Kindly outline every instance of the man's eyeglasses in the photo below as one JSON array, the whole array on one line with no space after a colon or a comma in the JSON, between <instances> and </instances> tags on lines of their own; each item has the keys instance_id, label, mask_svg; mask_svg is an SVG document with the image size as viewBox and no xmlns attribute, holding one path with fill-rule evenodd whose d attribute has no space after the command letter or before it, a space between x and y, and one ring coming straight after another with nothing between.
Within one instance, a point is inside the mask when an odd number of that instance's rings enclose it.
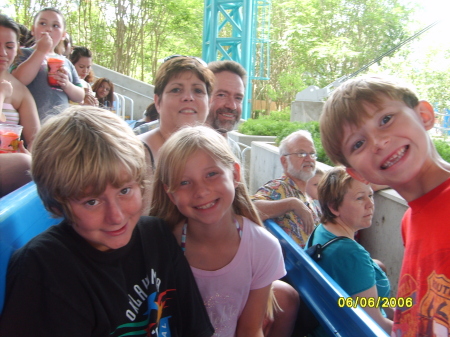
<instances>
[{"instance_id":1,"label":"man's eyeglasses","mask_svg":"<svg viewBox=\"0 0 450 337\"><path fill-rule=\"evenodd\" d=\"M317 159L317 154L315 153L310 153L300 152L298 153L293 153L285 154L282 156L296 155L300 158L305 158L309 155L311 159Z\"/></svg>"},{"instance_id":2,"label":"man's eyeglasses","mask_svg":"<svg viewBox=\"0 0 450 337\"><path fill-rule=\"evenodd\" d=\"M186 57L194 59L199 62L199 63L205 67L207 67L207 63L205 61L198 57L192 56L187 56L178 54L174 54L174 55L169 56L163 59L163 63L164 63L172 59L180 57Z\"/></svg>"}]
</instances>

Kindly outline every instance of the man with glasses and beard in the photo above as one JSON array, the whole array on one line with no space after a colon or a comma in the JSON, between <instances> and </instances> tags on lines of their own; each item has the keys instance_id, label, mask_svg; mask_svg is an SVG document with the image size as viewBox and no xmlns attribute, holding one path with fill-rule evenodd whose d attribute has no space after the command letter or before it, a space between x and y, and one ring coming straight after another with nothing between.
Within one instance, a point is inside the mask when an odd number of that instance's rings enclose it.
<instances>
[{"instance_id":1,"label":"man with glasses and beard","mask_svg":"<svg viewBox=\"0 0 450 337\"><path fill-rule=\"evenodd\" d=\"M257 190L256 194L252 198L255 205L259 211L261 219L264 220L271 218L303 248L306 243L308 238L315 226L319 224L319 217L315 206L312 200L306 193L306 185L308 180L314 176L317 156L314 144L311 135L308 131L300 130L292 133L282 140L279 148L280 156L280 160L284 170L284 174L279 178L269 181Z\"/></svg>"}]
</instances>

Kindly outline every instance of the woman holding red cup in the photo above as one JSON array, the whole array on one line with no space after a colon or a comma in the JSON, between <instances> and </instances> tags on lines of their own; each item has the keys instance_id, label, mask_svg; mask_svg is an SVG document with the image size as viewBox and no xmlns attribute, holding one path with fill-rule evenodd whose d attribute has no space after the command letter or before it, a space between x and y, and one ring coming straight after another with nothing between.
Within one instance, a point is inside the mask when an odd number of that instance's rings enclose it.
<instances>
[{"instance_id":1,"label":"woman holding red cup","mask_svg":"<svg viewBox=\"0 0 450 337\"><path fill-rule=\"evenodd\" d=\"M34 137L40 127L40 124L36 107L33 97L25 85L24 85L9 73L9 68L16 56L19 48L20 31L18 25L10 18L0 13L0 126L12 126L2 132L3 144L6 153L0 153L0 198L31 180L28 171L30 167L31 157L29 153L25 148L23 142L19 140L19 134L12 129L18 126L22 126L22 138L25 142L28 149L30 152Z\"/></svg>"}]
</instances>

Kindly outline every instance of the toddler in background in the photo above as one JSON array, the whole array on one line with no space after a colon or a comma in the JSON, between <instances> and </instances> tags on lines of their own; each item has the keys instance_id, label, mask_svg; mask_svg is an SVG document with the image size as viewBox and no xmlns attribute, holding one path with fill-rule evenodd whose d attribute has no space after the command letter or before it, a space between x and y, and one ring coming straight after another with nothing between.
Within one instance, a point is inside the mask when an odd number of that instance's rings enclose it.
<instances>
[{"instance_id":1,"label":"toddler in background","mask_svg":"<svg viewBox=\"0 0 450 337\"><path fill-rule=\"evenodd\" d=\"M84 91L82 87L76 71L72 63L63 56L56 54L54 50L66 35L64 18L61 12L55 8L44 8L35 15L31 32L36 42L31 48L21 48L21 54L16 62L12 67L12 74L20 81L27 86L36 101L39 117L41 121L49 114L56 113L69 106L69 99L75 102L81 102L84 98ZM58 58L63 60L63 64L53 76L59 88L55 89L50 86L48 82L48 58ZM55 112L55 107L59 108Z\"/></svg>"},{"instance_id":2,"label":"toddler in background","mask_svg":"<svg viewBox=\"0 0 450 337\"><path fill-rule=\"evenodd\" d=\"M322 212L321 209L320 204L318 200L318 190L317 188L320 181L324 174L324 171L320 168L316 166L315 174L312 178L307 181L306 190L307 194L313 199L314 204L315 204L318 211L320 212L319 217L320 217Z\"/></svg>"}]
</instances>

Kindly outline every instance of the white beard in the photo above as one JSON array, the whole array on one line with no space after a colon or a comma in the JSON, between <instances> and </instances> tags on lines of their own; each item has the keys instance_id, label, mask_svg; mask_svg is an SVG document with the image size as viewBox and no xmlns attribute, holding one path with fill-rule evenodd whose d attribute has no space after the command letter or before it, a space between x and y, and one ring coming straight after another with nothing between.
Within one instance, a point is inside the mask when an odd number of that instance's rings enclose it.
<instances>
[{"instance_id":1,"label":"white beard","mask_svg":"<svg viewBox=\"0 0 450 337\"><path fill-rule=\"evenodd\" d=\"M304 171L300 170L296 170L293 166L290 160L290 158L287 158L288 165L287 172L289 175L299 180L306 182L313 177L314 177L315 173L315 169L309 172Z\"/></svg>"}]
</instances>

